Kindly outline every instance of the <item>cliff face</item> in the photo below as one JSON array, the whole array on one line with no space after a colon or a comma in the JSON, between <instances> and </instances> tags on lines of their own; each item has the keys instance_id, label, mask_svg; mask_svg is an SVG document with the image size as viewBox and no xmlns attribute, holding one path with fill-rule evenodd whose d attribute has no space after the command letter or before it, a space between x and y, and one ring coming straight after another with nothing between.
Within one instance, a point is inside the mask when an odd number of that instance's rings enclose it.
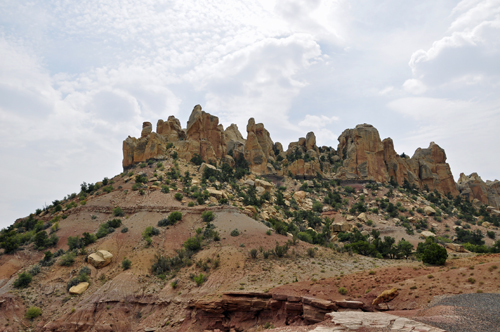
<instances>
[{"instance_id":1,"label":"cliff face","mask_svg":"<svg viewBox=\"0 0 500 332\"><path fill-rule=\"evenodd\" d=\"M406 181L420 189L427 187L431 190L457 195L461 193L466 198L496 207L500 207L500 181L484 182L475 172L468 177L462 174L458 184L454 181L450 167L446 161L446 152L432 141L428 148L418 148L411 158L396 154L392 138L381 139L376 128L368 124L361 124L352 129L345 130L340 136L337 152L330 148L317 148L315 135L312 131L297 141L290 143L285 152L280 142L274 143L269 132L262 123L256 123L253 117L249 119L246 130L247 134L246 140L234 123L225 130L217 117L203 111L200 105L196 105L191 113L186 129L182 129L180 121L171 115L167 121L158 120L155 133L150 122L144 122L140 138L128 137L123 143L123 167L126 168L136 163L143 162L151 158L162 159L176 151L179 157L189 161L197 154L205 161L220 163L224 161L234 165L234 159L242 157L247 161L252 172L259 175L273 174L278 176L289 175L297 177L310 178L319 175L333 179L348 180L370 180L385 183L392 179L401 185ZM333 162L337 167L331 167Z\"/></svg>"}]
</instances>

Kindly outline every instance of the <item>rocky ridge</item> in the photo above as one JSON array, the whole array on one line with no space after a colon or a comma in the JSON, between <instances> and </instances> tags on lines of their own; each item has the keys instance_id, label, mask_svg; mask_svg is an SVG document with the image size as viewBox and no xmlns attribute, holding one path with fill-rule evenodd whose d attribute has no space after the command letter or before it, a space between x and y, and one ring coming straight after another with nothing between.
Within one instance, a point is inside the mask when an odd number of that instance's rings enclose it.
<instances>
[{"instance_id":1,"label":"rocky ridge","mask_svg":"<svg viewBox=\"0 0 500 332\"><path fill-rule=\"evenodd\" d=\"M127 169L133 165L150 159L163 160L170 154L176 153L179 157L189 161L197 155L204 161L218 164L227 163L233 167L236 159L241 157L247 162L251 171L257 175L287 175L298 178L313 178L318 176L345 181L374 181L382 183L393 181L400 185L407 184L421 190L437 191L455 196L459 194L472 201L489 205L496 209L500 209L500 182L496 180L484 182L475 172L469 176L461 175L457 184L454 179L443 148L432 141L428 148L418 148L412 157L397 154L391 138L381 139L376 128L368 124L361 124L352 129L345 130L338 138L339 142L336 150L330 147L317 147L315 133L309 132L306 137L290 144L285 152L280 142L274 142L262 123L257 123L250 117L247 126L246 140L234 123L224 130L217 117L203 111L200 105L196 105L191 113L186 129L182 129L179 120L171 115L166 122L158 119L156 132L153 132L151 122L144 122L141 137L137 139L129 136L123 143L123 168Z\"/></svg>"}]
</instances>

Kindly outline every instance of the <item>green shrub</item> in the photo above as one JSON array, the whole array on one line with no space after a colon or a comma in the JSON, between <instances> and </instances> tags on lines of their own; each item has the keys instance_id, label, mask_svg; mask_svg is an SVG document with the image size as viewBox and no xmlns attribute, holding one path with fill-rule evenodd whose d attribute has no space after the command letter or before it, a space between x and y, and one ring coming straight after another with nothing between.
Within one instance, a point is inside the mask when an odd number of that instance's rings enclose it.
<instances>
[{"instance_id":1,"label":"green shrub","mask_svg":"<svg viewBox=\"0 0 500 332\"><path fill-rule=\"evenodd\" d=\"M205 211L202 213L202 217L203 221L208 222L212 221L214 220L214 216L212 211Z\"/></svg>"},{"instance_id":2,"label":"green shrub","mask_svg":"<svg viewBox=\"0 0 500 332\"><path fill-rule=\"evenodd\" d=\"M238 236L240 234L238 229L233 229L235 230L231 231L230 235L234 237Z\"/></svg>"},{"instance_id":3,"label":"green shrub","mask_svg":"<svg viewBox=\"0 0 500 332\"><path fill-rule=\"evenodd\" d=\"M118 206L114 208L113 211L113 215L116 216L123 216L124 214L123 210Z\"/></svg>"},{"instance_id":4,"label":"green shrub","mask_svg":"<svg viewBox=\"0 0 500 332\"><path fill-rule=\"evenodd\" d=\"M40 266L38 265L34 265L28 272L30 275L35 276L40 272Z\"/></svg>"},{"instance_id":5,"label":"green shrub","mask_svg":"<svg viewBox=\"0 0 500 332\"><path fill-rule=\"evenodd\" d=\"M26 272L24 272L20 274L13 284L15 288L24 288L28 287L32 280L32 275Z\"/></svg>"},{"instance_id":6,"label":"green shrub","mask_svg":"<svg viewBox=\"0 0 500 332\"><path fill-rule=\"evenodd\" d=\"M144 231L142 234L145 239L152 236L156 236L156 235L160 234L160 231L156 228L152 226L148 226Z\"/></svg>"},{"instance_id":7,"label":"green shrub","mask_svg":"<svg viewBox=\"0 0 500 332\"><path fill-rule=\"evenodd\" d=\"M169 193L170 189L169 186L165 185L162 185L161 188L161 192L166 194Z\"/></svg>"},{"instance_id":8,"label":"green shrub","mask_svg":"<svg viewBox=\"0 0 500 332\"><path fill-rule=\"evenodd\" d=\"M25 316L27 318L31 320L32 320L38 317L42 314L41 309L35 306L31 306L31 307L27 309Z\"/></svg>"},{"instance_id":9,"label":"green shrub","mask_svg":"<svg viewBox=\"0 0 500 332\"><path fill-rule=\"evenodd\" d=\"M131 265L131 261L129 259L125 258L124 258L122 262L122 268L125 270L130 269Z\"/></svg>"},{"instance_id":10,"label":"green shrub","mask_svg":"<svg viewBox=\"0 0 500 332\"><path fill-rule=\"evenodd\" d=\"M258 253L257 249L251 249L250 251L250 255L253 259L257 258L257 253Z\"/></svg>"},{"instance_id":11,"label":"green shrub","mask_svg":"<svg viewBox=\"0 0 500 332\"><path fill-rule=\"evenodd\" d=\"M308 248L307 251L308 256L312 258L315 257L316 252L314 248Z\"/></svg>"},{"instance_id":12,"label":"green shrub","mask_svg":"<svg viewBox=\"0 0 500 332\"><path fill-rule=\"evenodd\" d=\"M127 233L128 231L128 227L125 227L121 229L121 233Z\"/></svg>"},{"instance_id":13,"label":"green shrub","mask_svg":"<svg viewBox=\"0 0 500 332\"><path fill-rule=\"evenodd\" d=\"M59 261L59 265L64 266L70 266L74 263L76 256L76 254L72 252L69 252L64 255L63 255Z\"/></svg>"},{"instance_id":14,"label":"green shrub","mask_svg":"<svg viewBox=\"0 0 500 332\"><path fill-rule=\"evenodd\" d=\"M192 277L194 278L192 279L196 282L197 286L201 286L205 280L205 277L201 272L200 275Z\"/></svg>"},{"instance_id":15,"label":"green shrub","mask_svg":"<svg viewBox=\"0 0 500 332\"><path fill-rule=\"evenodd\" d=\"M272 233L272 231L270 229L266 231L267 236L268 235L271 235Z\"/></svg>"},{"instance_id":16,"label":"green shrub","mask_svg":"<svg viewBox=\"0 0 500 332\"><path fill-rule=\"evenodd\" d=\"M188 205L188 207L194 207L195 205L195 203L193 202L189 202Z\"/></svg>"},{"instance_id":17,"label":"green shrub","mask_svg":"<svg viewBox=\"0 0 500 332\"><path fill-rule=\"evenodd\" d=\"M183 197L184 196L180 193L176 193L174 196L175 199L179 201L181 201Z\"/></svg>"},{"instance_id":18,"label":"green shrub","mask_svg":"<svg viewBox=\"0 0 500 332\"><path fill-rule=\"evenodd\" d=\"M487 236L492 239L495 239L496 235L495 232L491 231L487 231Z\"/></svg>"},{"instance_id":19,"label":"green shrub","mask_svg":"<svg viewBox=\"0 0 500 332\"><path fill-rule=\"evenodd\" d=\"M417 256L421 258L424 263L434 265L444 265L448 256L446 249L436 243L434 237L428 237L425 242L418 244L417 251Z\"/></svg>"},{"instance_id":20,"label":"green shrub","mask_svg":"<svg viewBox=\"0 0 500 332\"><path fill-rule=\"evenodd\" d=\"M195 252L201 249L201 242L199 238L197 237L190 237L185 241L183 245L186 250L194 251Z\"/></svg>"},{"instance_id":21,"label":"green shrub","mask_svg":"<svg viewBox=\"0 0 500 332\"><path fill-rule=\"evenodd\" d=\"M338 292L343 295L346 295L348 291L347 290L347 289L343 287L339 287Z\"/></svg>"}]
</instances>

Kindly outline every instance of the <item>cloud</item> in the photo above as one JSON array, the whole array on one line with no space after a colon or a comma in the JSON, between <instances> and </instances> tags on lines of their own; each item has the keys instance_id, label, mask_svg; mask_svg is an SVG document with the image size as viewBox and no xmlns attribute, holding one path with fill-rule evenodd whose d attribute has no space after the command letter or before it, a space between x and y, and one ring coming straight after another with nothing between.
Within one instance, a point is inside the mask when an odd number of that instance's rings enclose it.
<instances>
[{"instance_id":1,"label":"cloud","mask_svg":"<svg viewBox=\"0 0 500 332\"><path fill-rule=\"evenodd\" d=\"M463 1L456 6L452 14L458 15L449 27L447 35L434 42L430 48L426 50L420 49L412 54L409 64L415 77L421 80L428 85L440 86L455 81L463 81L465 77L475 77L473 81L467 80L470 86L471 82L476 84L487 85L491 84L488 78L492 78L496 82L500 81L500 41L498 37L500 33L500 0L486 0L484 1Z\"/></svg>"},{"instance_id":2,"label":"cloud","mask_svg":"<svg viewBox=\"0 0 500 332\"><path fill-rule=\"evenodd\" d=\"M404 90L412 94L418 95L424 93L427 89L427 88L423 82L419 80L415 79L409 79L404 82L403 87Z\"/></svg>"},{"instance_id":3,"label":"cloud","mask_svg":"<svg viewBox=\"0 0 500 332\"><path fill-rule=\"evenodd\" d=\"M453 169L455 178L462 172L471 173L477 171L479 162L485 178L491 178L498 177L496 166L498 162L496 154L492 153L492 148L500 144L497 133L500 122L500 99L492 101L469 101L465 100L421 97L399 98L387 104L389 108L409 118L413 124L402 140L398 142L405 152L414 150L419 146L426 146L430 141L434 141L446 150L449 163Z\"/></svg>"},{"instance_id":4,"label":"cloud","mask_svg":"<svg viewBox=\"0 0 500 332\"><path fill-rule=\"evenodd\" d=\"M217 64L203 65L196 68L186 76L201 91L206 91L206 103L204 108L214 114L218 114L223 122L235 122L243 129L248 119L253 116L257 122L263 122L273 135L285 133L287 129L298 132L298 128L289 123L287 116L287 112L294 98L307 83L295 77L310 66L322 54L319 46L309 34L295 34L286 38L268 38L225 56ZM292 135L287 133L280 138L292 139Z\"/></svg>"}]
</instances>

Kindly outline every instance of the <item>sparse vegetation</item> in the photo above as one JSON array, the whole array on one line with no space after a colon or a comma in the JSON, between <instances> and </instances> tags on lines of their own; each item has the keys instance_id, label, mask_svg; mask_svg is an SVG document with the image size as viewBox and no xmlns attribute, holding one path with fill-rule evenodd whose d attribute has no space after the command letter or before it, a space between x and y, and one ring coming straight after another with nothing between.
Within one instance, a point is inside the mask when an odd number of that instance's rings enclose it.
<instances>
[{"instance_id":1,"label":"sparse vegetation","mask_svg":"<svg viewBox=\"0 0 500 332\"><path fill-rule=\"evenodd\" d=\"M41 309L35 306L32 306L28 308L26 312L25 317L31 320L32 320L40 316L42 313Z\"/></svg>"}]
</instances>

